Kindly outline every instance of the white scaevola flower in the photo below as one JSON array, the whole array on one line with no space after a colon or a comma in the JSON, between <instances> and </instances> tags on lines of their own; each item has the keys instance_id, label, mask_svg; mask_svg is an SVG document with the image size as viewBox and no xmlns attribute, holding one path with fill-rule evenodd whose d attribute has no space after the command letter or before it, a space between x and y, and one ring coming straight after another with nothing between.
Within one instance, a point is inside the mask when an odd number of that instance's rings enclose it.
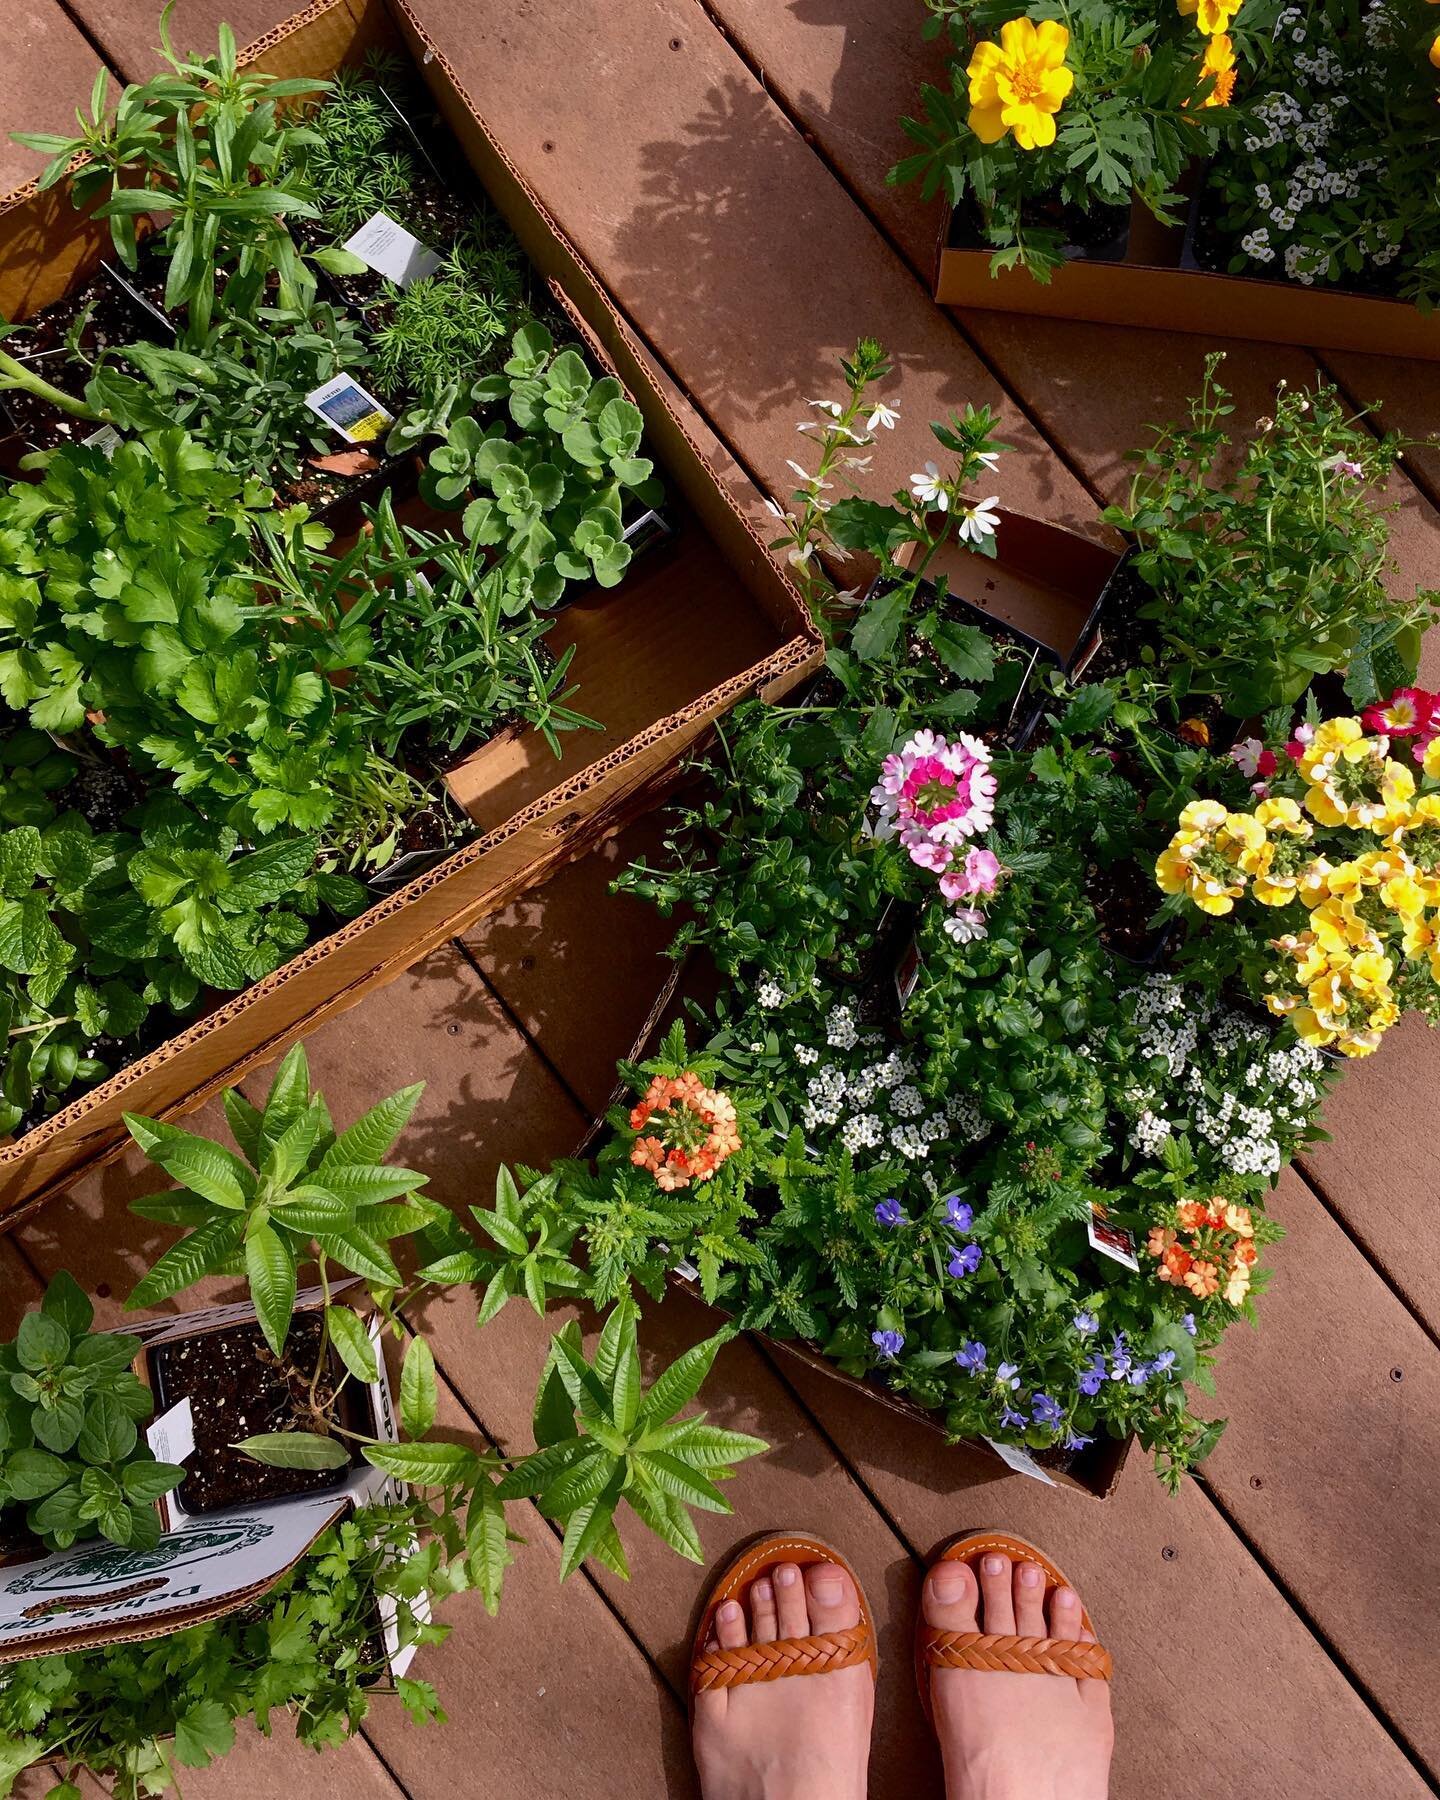
<instances>
[{"instance_id":1,"label":"white scaevola flower","mask_svg":"<svg viewBox=\"0 0 1440 1800\"><path fill-rule=\"evenodd\" d=\"M922 504L944 511L948 508L949 498L943 486L942 478L938 466L932 461L928 461L922 471L913 473L910 478L911 487L915 498Z\"/></svg>"},{"instance_id":2,"label":"white scaevola flower","mask_svg":"<svg viewBox=\"0 0 1440 1800\"><path fill-rule=\"evenodd\" d=\"M867 420L867 430L873 432L879 427L893 430L900 417L897 407L891 403L877 402L873 408Z\"/></svg>"},{"instance_id":3,"label":"white scaevola flower","mask_svg":"<svg viewBox=\"0 0 1440 1800\"><path fill-rule=\"evenodd\" d=\"M774 517L783 521L788 521L788 515L773 499L766 497L764 501L765 507Z\"/></svg>"},{"instance_id":4,"label":"white scaevola flower","mask_svg":"<svg viewBox=\"0 0 1440 1800\"><path fill-rule=\"evenodd\" d=\"M988 472L994 472L998 465L1001 455L997 452L976 452L975 456L978 463Z\"/></svg>"},{"instance_id":5,"label":"white scaevola flower","mask_svg":"<svg viewBox=\"0 0 1440 1800\"><path fill-rule=\"evenodd\" d=\"M787 560L792 566L801 567L809 563L814 552L815 546L813 542L807 542L802 546L793 547L787 554Z\"/></svg>"},{"instance_id":6,"label":"white scaevola flower","mask_svg":"<svg viewBox=\"0 0 1440 1800\"><path fill-rule=\"evenodd\" d=\"M998 496L992 496L977 503L967 505L959 509L959 519L958 534L962 540L968 540L977 544L995 535L999 520L997 510Z\"/></svg>"},{"instance_id":7,"label":"white scaevola flower","mask_svg":"<svg viewBox=\"0 0 1440 1800\"><path fill-rule=\"evenodd\" d=\"M822 399L808 399L807 404L813 408L827 414L833 418L840 418L843 408L840 403L832 400Z\"/></svg>"},{"instance_id":8,"label":"white scaevola flower","mask_svg":"<svg viewBox=\"0 0 1440 1800\"><path fill-rule=\"evenodd\" d=\"M795 474L802 484L815 491L825 490L831 488L833 484L827 481L821 480L817 474L813 474L807 470L795 460L786 458L787 465Z\"/></svg>"}]
</instances>

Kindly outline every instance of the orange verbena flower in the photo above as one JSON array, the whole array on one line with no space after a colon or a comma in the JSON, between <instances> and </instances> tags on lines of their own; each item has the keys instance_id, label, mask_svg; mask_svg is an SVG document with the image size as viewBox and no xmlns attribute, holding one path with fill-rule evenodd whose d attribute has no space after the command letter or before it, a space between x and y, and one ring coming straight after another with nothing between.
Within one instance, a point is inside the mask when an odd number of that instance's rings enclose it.
<instances>
[{"instance_id":1,"label":"orange verbena flower","mask_svg":"<svg viewBox=\"0 0 1440 1800\"><path fill-rule=\"evenodd\" d=\"M629 1156L633 1165L650 1171L661 1190L672 1191L710 1180L722 1164L741 1146L734 1104L724 1092L706 1087L691 1070L677 1077L656 1075L630 1115L630 1127L638 1134Z\"/></svg>"},{"instance_id":2,"label":"orange verbena flower","mask_svg":"<svg viewBox=\"0 0 1440 1800\"><path fill-rule=\"evenodd\" d=\"M1224 1299L1235 1308L1244 1304L1259 1252L1254 1242L1254 1220L1250 1209L1217 1195L1205 1200L1182 1200L1174 1209L1175 1226L1155 1225L1149 1231L1145 1251L1157 1259L1156 1277L1162 1282L1182 1286L1198 1299L1207 1299L1224 1289Z\"/></svg>"}]
</instances>

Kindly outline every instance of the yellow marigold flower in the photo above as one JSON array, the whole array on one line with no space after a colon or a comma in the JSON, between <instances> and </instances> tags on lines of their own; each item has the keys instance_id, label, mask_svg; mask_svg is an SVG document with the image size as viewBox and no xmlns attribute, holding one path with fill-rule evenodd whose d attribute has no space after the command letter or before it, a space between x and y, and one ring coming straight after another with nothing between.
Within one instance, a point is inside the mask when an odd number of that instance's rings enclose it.
<instances>
[{"instance_id":1,"label":"yellow marigold flower","mask_svg":"<svg viewBox=\"0 0 1440 1800\"><path fill-rule=\"evenodd\" d=\"M1176 0L1181 17L1196 16L1199 29L1209 37L1227 31L1231 22L1242 4L1242 0Z\"/></svg>"},{"instance_id":2,"label":"yellow marigold flower","mask_svg":"<svg viewBox=\"0 0 1440 1800\"><path fill-rule=\"evenodd\" d=\"M1431 65L1440 70L1440 31L1432 41L1428 55Z\"/></svg>"},{"instance_id":3,"label":"yellow marigold flower","mask_svg":"<svg viewBox=\"0 0 1440 1800\"><path fill-rule=\"evenodd\" d=\"M977 45L967 69L970 102L969 127L983 143L996 143L1009 131L1020 148L1028 150L1050 145L1057 137L1054 116L1074 86L1074 73L1063 63L1069 40L1068 29L1055 20L1043 20L1037 25L1026 17L1009 21L1001 28L1000 41L986 40Z\"/></svg>"},{"instance_id":4,"label":"yellow marigold flower","mask_svg":"<svg viewBox=\"0 0 1440 1800\"><path fill-rule=\"evenodd\" d=\"M1232 99L1236 78L1233 42L1229 35L1221 30L1209 37L1200 72L1201 80L1214 76L1214 85L1203 101L1203 108L1227 107Z\"/></svg>"}]
</instances>

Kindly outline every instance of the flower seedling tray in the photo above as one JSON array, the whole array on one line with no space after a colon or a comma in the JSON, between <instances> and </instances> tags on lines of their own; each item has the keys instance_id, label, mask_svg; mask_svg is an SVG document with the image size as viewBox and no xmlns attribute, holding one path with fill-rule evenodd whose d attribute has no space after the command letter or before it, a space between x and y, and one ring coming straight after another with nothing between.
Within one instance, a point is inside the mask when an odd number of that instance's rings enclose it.
<instances>
[{"instance_id":1,"label":"flower seedling tray","mask_svg":"<svg viewBox=\"0 0 1440 1800\"><path fill-rule=\"evenodd\" d=\"M779 1338L754 1330L749 1335L762 1345L827 1377L863 1400L877 1404L915 1423L931 1435L969 1449L1043 1483L1104 1500L1115 1493L1135 1439L1098 1438L1077 1454L1060 1458L1047 1451L1031 1453L997 1445L984 1438L951 1439L937 1413L921 1407L872 1377L858 1378L844 1371L813 1342ZM626 1061L635 1066L654 1053L674 1017L680 1016L684 994L715 992L714 965L693 955L672 967L630 1049ZM630 1105L631 1089L620 1081L583 1135L574 1153L577 1158L585 1158L604 1129L611 1108ZM669 1285L707 1307L696 1272L681 1264L668 1273Z\"/></svg>"},{"instance_id":2,"label":"flower seedling tray","mask_svg":"<svg viewBox=\"0 0 1440 1800\"><path fill-rule=\"evenodd\" d=\"M469 768L462 805L480 829L473 841L15 1141L0 1146L0 1231L124 1146L124 1111L172 1119L344 1009L489 912L497 910L657 802L677 777L681 763L721 714L750 694L782 695L820 664L822 650L801 594L769 554L752 517L760 503L732 474L723 485L714 472L720 446L691 401L662 376L609 297L604 279L565 238L462 89L445 56L415 22L403 0L324 0L263 38L244 58L279 76L327 76L379 49L409 57L422 74L470 167L586 340L633 397L644 417L647 446L679 516L674 538L618 589L586 596L564 615L575 640L583 706L606 723L603 732L572 732L562 764L533 732L491 742ZM108 232L71 210L64 195L29 187L0 200L0 314L29 318L89 278L106 252Z\"/></svg>"},{"instance_id":3,"label":"flower seedling tray","mask_svg":"<svg viewBox=\"0 0 1440 1800\"><path fill-rule=\"evenodd\" d=\"M932 287L938 303L969 309L990 310L1308 347L1440 360L1440 315L1425 316L1407 301L1340 290L1322 290L1284 281L1216 273L1180 265L1182 233L1131 232L1127 261L1079 257L1057 268L1048 282L1037 281L1020 267L991 272L992 251L966 240L971 227L949 209L942 223Z\"/></svg>"}]
</instances>

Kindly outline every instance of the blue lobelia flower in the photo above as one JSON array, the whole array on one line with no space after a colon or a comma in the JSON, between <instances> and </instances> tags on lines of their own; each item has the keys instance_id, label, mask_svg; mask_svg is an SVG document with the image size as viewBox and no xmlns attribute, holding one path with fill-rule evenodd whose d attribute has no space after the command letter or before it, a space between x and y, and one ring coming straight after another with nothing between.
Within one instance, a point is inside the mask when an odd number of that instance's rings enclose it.
<instances>
[{"instance_id":1,"label":"blue lobelia flower","mask_svg":"<svg viewBox=\"0 0 1440 1800\"><path fill-rule=\"evenodd\" d=\"M905 1222L905 1217L900 1201L893 1197L888 1197L876 1203L874 1210L877 1222L883 1226L894 1228Z\"/></svg>"},{"instance_id":2,"label":"blue lobelia flower","mask_svg":"<svg viewBox=\"0 0 1440 1800\"><path fill-rule=\"evenodd\" d=\"M1038 1424L1052 1426L1058 1425L1064 1417L1064 1410L1054 1399L1043 1393L1037 1393L1032 1398L1032 1419Z\"/></svg>"},{"instance_id":3,"label":"blue lobelia flower","mask_svg":"<svg viewBox=\"0 0 1440 1800\"><path fill-rule=\"evenodd\" d=\"M966 1343L955 1355L955 1361L960 1367L973 1376L979 1374L985 1367L987 1355L986 1345L977 1340L973 1340Z\"/></svg>"},{"instance_id":4,"label":"blue lobelia flower","mask_svg":"<svg viewBox=\"0 0 1440 1800\"><path fill-rule=\"evenodd\" d=\"M1082 1335L1093 1335L1098 1329L1099 1322L1097 1316L1092 1312L1083 1310L1076 1313L1073 1321L1075 1330Z\"/></svg>"},{"instance_id":5,"label":"blue lobelia flower","mask_svg":"<svg viewBox=\"0 0 1440 1800\"><path fill-rule=\"evenodd\" d=\"M904 1335L901 1331L876 1329L871 1335L871 1340L883 1359L894 1359L903 1347L905 1340Z\"/></svg>"},{"instance_id":6,"label":"blue lobelia flower","mask_svg":"<svg viewBox=\"0 0 1440 1800\"><path fill-rule=\"evenodd\" d=\"M946 1221L953 1228L962 1232L967 1232L972 1228L974 1214L973 1206L960 1200L959 1196L952 1194L946 1199Z\"/></svg>"},{"instance_id":7,"label":"blue lobelia flower","mask_svg":"<svg viewBox=\"0 0 1440 1800\"><path fill-rule=\"evenodd\" d=\"M957 1279L967 1277L975 1272L982 1260L983 1254L979 1245L972 1241L964 1246L953 1250L946 1267L950 1276Z\"/></svg>"}]
</instances>

